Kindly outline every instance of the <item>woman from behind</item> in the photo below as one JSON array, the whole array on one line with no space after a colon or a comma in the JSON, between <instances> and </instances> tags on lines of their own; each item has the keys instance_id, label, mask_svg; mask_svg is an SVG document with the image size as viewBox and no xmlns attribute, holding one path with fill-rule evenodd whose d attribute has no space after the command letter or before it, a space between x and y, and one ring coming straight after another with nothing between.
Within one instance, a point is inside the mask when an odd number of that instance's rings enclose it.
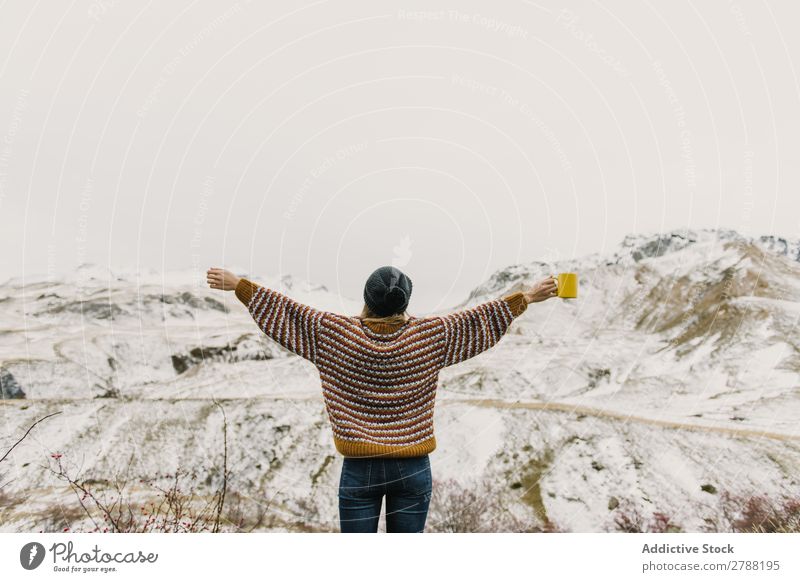
<instances>
[{"instance_id":1,"label":"woman from behind","mask_svg":"<svg viewBox=\"0 0 800 582\"><path fill-rule=\"evenodd\" d=\"M364 288L364 308L359 316L348 316L315 309L221 269L208 270L210 287L235 291L262 331L289 350L314 363L319 372L336 450L344 456L338 489L340 528L343 533L377 532L384 496L386 500L386 532L424 532L431 497L432 479L429 454L436 448L433 415L439 370L485 352L503 337L513 320L525 311L528 304L556 297L556 280L551 276L533 286L455 313L419 318L406 313L413 286L409 277L396 267L384 266L370 274Z\"/></svg>"}]
</instances>

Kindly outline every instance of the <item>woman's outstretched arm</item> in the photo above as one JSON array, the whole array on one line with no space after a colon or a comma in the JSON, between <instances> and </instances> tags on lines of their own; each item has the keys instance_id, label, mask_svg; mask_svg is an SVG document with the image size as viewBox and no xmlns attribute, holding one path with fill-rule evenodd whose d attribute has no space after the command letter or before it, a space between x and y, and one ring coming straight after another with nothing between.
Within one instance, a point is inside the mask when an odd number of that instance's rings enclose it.
<instances>
[{"instance_id":1,"label":"woman's outstretched arm","mask_svg":"<svg viewBox=\"0 0 800 582\"><path fill-rule=\"evenodd\" d=\"M233 290L240 301L245 305L260 329L272 339L288 350L316 364L317 346L317 336L321 321L327 312L316 309L298 302L279 292L257 284L245 278L241 278L226 270L212 267L207 273L207 281L212 288L228 291Z\"/></svg>"},{"instance_id":2,"label":"woman's outstretched arm","mask_svg":"<svg viewBox=\"0 0 800 582\"><path fill-rule=\"evenodd\" d=\"M473 357L495 345L503 336L509 328L513 320L526 310L529 303L538 302L557 296L555 278L551 276L543 280L524 291L515 292L498 299L486 302L472 308L440 317L444 323L445 335L445 358L444 365L448 366L462 362Z\"/></svg>"}]
</instances>

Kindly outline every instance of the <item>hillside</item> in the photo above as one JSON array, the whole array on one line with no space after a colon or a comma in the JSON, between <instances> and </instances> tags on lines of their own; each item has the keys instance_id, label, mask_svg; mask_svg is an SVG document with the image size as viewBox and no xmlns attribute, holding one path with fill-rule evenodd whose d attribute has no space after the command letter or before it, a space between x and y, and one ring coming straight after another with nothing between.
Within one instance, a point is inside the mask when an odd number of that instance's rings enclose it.
<instances>
[{"instance_id":1,"label":"hillside","mask_svg":"<svg viewBox=\"0 0 800 582\"><path fill-rule=\"evenodd\" d=\"M516 516L550 519L571 531L603 531L614 521L614 499L629 499L644 511L667 510L695 530L716 500L709 487L775 494L800 491L800 332L800 242L769 236L749 238L732 231L680 230L672 232L625 237L614 251L556 263L532 262L503 268L473 290L457 310L490 300L554 272L573 271L580 274L580 298L532 304L494 349L442 372L435 420L438 446L431 456L434 481L451 478L468 485L475 476L490 480ZM12 278L0 286L0 304L4 314L0 336L0 381L3 391L0 451L8 447L38 418L57 410L63 413L40 424L0 467L4 495L16 501L0 513L1 531L36 531L56 527L61 513L76 506L75 496L45 469L50 453L61 453L91 479L108 479L122 469L134 475L151 475L184 466L197 468L200 491L218 487L222 419L211 398L223 401L228 423L230 486L258 505L268 500L285 524L268 529L296 531L300 521L312 530L337 531L336 497L341 459L334 449L314 367L261 335L235 296L206 288L192 271L119 273L94 265L84 265L71 278L57 281ZM249 276L314 307L355 314L362 304L337 297L324 287L291 277Z\"/></svg>"}]
</instances>

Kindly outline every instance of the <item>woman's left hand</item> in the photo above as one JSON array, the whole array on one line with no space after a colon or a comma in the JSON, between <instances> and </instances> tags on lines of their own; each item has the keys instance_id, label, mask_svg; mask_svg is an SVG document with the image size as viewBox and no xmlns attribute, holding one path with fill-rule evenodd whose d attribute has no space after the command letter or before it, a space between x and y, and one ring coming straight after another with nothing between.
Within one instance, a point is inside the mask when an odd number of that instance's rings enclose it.
<instances>
[{"instance_id":1,"label":"woman's left hand","mask_svg":"<svg viewBox=\"0 0 800 582\"><path fill-rule=\"evenodd\" d=\"M219 268L210 268L207 272L207 281L212 289L219 289L226 291L235 290L240 280L241 279L229 271Z\"/></svg>"}]
</instances>

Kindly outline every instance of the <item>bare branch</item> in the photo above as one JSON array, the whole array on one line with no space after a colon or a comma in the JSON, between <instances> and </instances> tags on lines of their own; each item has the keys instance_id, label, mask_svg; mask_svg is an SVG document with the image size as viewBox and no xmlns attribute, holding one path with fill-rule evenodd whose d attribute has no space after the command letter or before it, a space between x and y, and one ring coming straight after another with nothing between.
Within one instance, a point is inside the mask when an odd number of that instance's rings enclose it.
<instances>
[{"instance_id":1,"label":"bare branch","mask_svg":"<svg viewBox=\"0 0 800 582\"><path fill-rule=\"evenodd\" d=\"M214 533L219 532L220 524L220 519L223 509L227 485L228 474L227 465L227 418L223 406L214 397L214 402L221 410L223 417L223 440L224 444L223 461L223 483L218 505L217 504L215 523L213 530Z\"/></svg>"},{"instance_id":2,"label":"bare branch","mask_svg":"<svg viewBox=\"0 0 800 582\"><path fill-rule=\"evenodd\" d=\"M25 433L0 459L0 462L4 461L17 445L21 443L27 436L34 427L39 423L48 418L56 415L61 413L63 411L57 411L59 412L52 413L43 417L32 424Z\"/></svg>"}]
</instances>

